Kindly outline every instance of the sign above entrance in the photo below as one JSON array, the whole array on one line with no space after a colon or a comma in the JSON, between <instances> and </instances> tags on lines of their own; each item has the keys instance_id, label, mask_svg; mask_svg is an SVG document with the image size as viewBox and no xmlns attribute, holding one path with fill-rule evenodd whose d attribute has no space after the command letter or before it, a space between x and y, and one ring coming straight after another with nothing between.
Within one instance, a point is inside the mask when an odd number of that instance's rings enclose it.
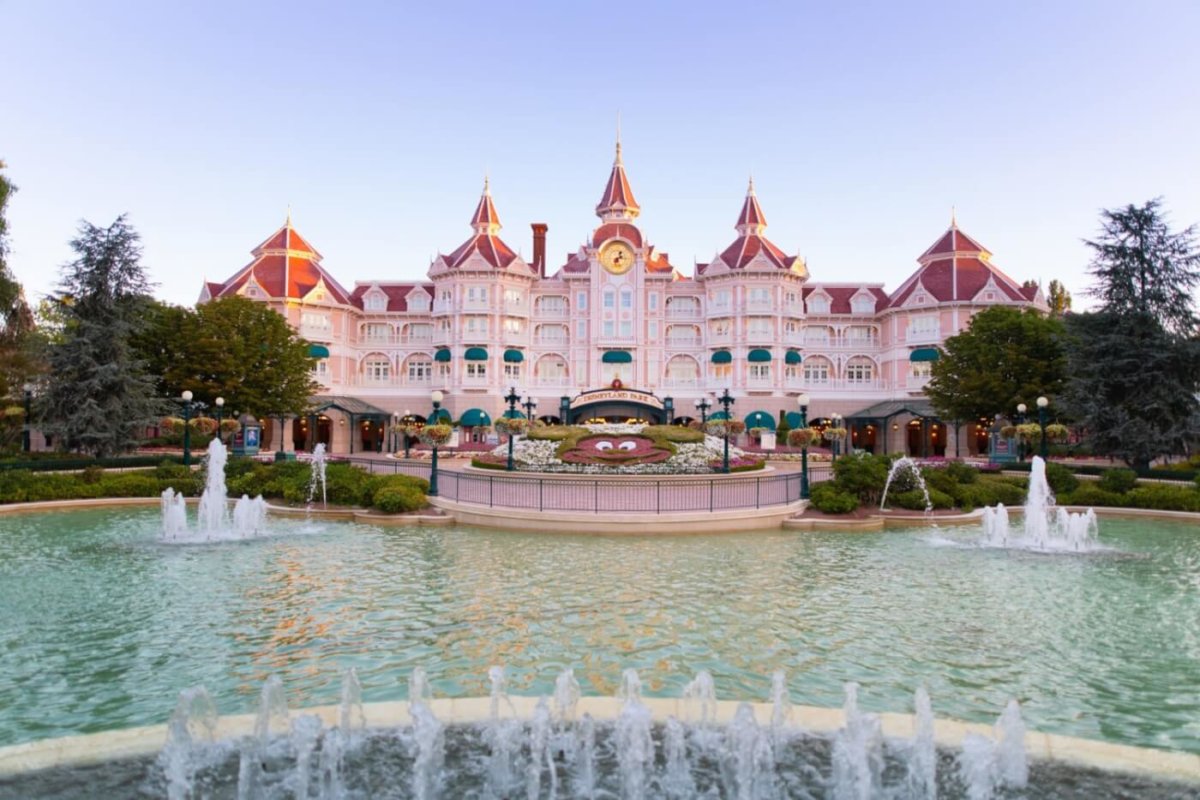
<instances>
[{"instance_id":1,"label":"sign above entrance","mask_svg":"<svg viewBox=\"0 0 1200 800\"><path fill-rule=\"evenodd\" d=\"M627 389L602 389L581 393L571 400L569 407L573 410L585 405L604 402L629 402L643 404L660 410L664 408L663 401L651 393Z\"/></svg>"}]
</instances>

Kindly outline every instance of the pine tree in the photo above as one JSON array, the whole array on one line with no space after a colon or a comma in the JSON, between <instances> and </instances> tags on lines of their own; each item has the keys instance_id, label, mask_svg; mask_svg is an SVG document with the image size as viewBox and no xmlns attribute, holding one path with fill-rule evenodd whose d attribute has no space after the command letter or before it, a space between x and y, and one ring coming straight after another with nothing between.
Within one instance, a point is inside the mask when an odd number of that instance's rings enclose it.
<instances>
[{"instance_id":1,"label":"pine tree","mask_svg":"<svg viewBox=\"0 0 1200 800\"><path fill-rule=\"evenodd\" d=\"M1097 240L1085 242L1095 253L1089 270L1098 282L1089 292L1103 303L1097 312L1067 317L1070 338L1069 381L1065 401L1087 434L1096 454L1118 456L1132 466L1145 469L1155 457L1185 452L1198 414L1200 383L1200 343L1196 335L1197 319L1191 290L1200 284L1200 252L1196 248L1194 227L1172 233L1163 216L1159 199L1102 213L1102 234Z\"/></svg>"},{"instance_id":2,"label":"pine tree","mask_svg":"<svg viewBox=\"0 0 1200 800\"><path fill-rule=\"evenodd\" d=\"M25 298L23 288L12 274L7 264L8 242L8 227L5 215L9 198L17 189L4 175L0 173L0 397L16 402L20 393L20 388L36 371L36 364L31 351L30 335L34 329L34 320L32 312ZM0 171L6 167L5 163L0 160Z\"/></svg>"},{"instance_id":3,"label":"pine tree","mask_svg":"<svg viewBox=\"0 0 1200 800\"><path fill-rule=\"evenodd\" d=\"M59 437L63 448L107 456L134 448L141 432L165 410L142 363L132 346L131 339L140 330L150 288L141 260L140 238L123 215L105 229L84 221L71 245L78 257L65 267L58 293L51 299L65 322L60 342L50 346L48 387L41 408L44 430Z\"/></svg>"}]
</instances>

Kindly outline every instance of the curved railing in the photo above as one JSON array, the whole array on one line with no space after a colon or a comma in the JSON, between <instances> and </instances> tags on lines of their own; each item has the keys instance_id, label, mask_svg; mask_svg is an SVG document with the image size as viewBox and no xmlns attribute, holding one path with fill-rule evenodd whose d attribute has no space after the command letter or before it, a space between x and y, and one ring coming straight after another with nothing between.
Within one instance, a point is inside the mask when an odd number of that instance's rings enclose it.
<instances>
[{"instance_id":1,"label":"curved railing","mask_svg":"<svg viewBox=\"0 0 1200 800\"><path fill-rule=\"evenodd\" d=\"M613 513L656 513L711 512L778 507L801 500L801 475L797 472L744 476L642 476L540 475L498 472L491 474L438 469L439 496L447 500L495 508L556 512ZM427 462L350 458L350 462L376 473L406 474L428 479L431 465Z\"/></svg>"}]
</instances>

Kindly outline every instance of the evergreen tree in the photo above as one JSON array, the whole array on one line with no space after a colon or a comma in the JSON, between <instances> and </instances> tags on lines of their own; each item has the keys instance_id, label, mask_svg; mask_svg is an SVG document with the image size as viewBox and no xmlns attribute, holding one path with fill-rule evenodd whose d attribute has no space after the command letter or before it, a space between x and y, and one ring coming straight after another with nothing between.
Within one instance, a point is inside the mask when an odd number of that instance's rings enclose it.
<instances>
[{"instance_id":1,"label":"evergreen tree","mask_svg":"<svg viewBox=\"0 0 1200 800\"><path fill-rule=\"evenodd\" d=\"M1047 301L1050 308L1050 315L1059 319L1072 309L1072 298L1069 292L1065 288L1062 283L1057 280L1051 280L1048 286L1048 290Z\"/></svg>"},{"instance_id":2,"label":"evergreen tree","mask_svg":"<svg viewBox=\"0 0 1200 800\"><path fill-rule=\"evenodd\" d=\"M21 388L36 372L37 365L32 351L31 334L34 329L34 317L24 295L23 288L12 274L7 264L8 244L8 226L6 218L7 203L16 188L4 175L0 173L0 398L16 401L20 398ZM5 163L0 160L0 171L6 167Z\"/></svg>"},{"instance_id":3,"label":"evergreen tree","mask_svg":"<svg viewBox=\"0 0 1200 800\"><path fill-rule=\"evenodd\" d=\"M151 288L142 266L140 238L122 214L111 226L102 229L84 221L71 245L78 257L64 268L58 294L51 298L64 323L60 341L49 347L49 375L41 409L44 430L59 437L63 448L107 456L134 448L141 432L165 410L131 342L142 326Z\"/></svg>"},{"instance_id":4,"label":"evergreen tree","mask_svg":"<svg viewBox=\"0 0 1200 800\"><path fill-rule=\"evenodd\" d=\"M1102 234L1097 240L1085 242L1095 253L1089 270L1098 282L1089 293L1101 301L1101 308L1094 313L1073 315L1069 318L1070 346L1070 380L1065 398L1076 420L1084 427L1097 454L1118 456L1134 467L1146 468L1155 457L1185 452L1198 414L1197 394L1200 390L1200 343L1196 335L1197 319L1191 290L1200 284L1200 253L1196 249L1194 227L1172 233L1163 216L1159 199L1102 213Z\"/></svg>"},{"instance_id":5,"label":"evergreen tree","mask_svg":"<svg viewBox=\"0 0 1200 800\"><path fill-rule=\"evenodd\" d=\"M1061 392L1066 374L1066 358L1062 323L1030 309L1022 310L1005 306L993 306L973 316L967 329L944 342L941 357L933 363L931 377L924 391L943 419L959 422L994 416L997 412L1012 415L1020 402L1032 405L1037 396L1053 397Z\"/></svg>"}]
</instances>

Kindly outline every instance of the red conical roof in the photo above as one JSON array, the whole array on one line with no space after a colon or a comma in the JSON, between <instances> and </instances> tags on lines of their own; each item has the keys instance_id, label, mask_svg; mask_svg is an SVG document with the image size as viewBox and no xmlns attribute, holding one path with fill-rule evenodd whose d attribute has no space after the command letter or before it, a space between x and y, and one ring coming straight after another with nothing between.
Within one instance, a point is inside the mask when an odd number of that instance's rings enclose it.
<instances>
[{"instance_id":1,"label":"red conical roof","mask_svg":"<svg viewBox=\"0 0 1200 800\"><path fill-rule=\"evenodd\" d=\"M620 140L616 146L616 154L612 170L602 198L596 207L596 215L606 220L623 218L630 219L637 217L641 210L635 198L623 165Z\"/></svg>"},{"instance_id":2,"label":"red conical roof","mask_svg":"<svg viewBox=\"0 0 1200 800\"><path fill-rule=\"evenodd\" d=\"M502 226L490 194L489 181L485 178L484 188L478 205L471 219L471 226L477 233L488 234L496 234Z\"/></svg>"},{"instance_id":3,"label":"red conical roof","mask_svg":"<svg viewBox=\"0 0 1200 800\"><path fill-rule=\"evenodd\" d=\"M735 227L741 234L754 233L759 233L768 226L756 196L752 179L751 177L743 207Z\"/></svg>"}]
</instances>

